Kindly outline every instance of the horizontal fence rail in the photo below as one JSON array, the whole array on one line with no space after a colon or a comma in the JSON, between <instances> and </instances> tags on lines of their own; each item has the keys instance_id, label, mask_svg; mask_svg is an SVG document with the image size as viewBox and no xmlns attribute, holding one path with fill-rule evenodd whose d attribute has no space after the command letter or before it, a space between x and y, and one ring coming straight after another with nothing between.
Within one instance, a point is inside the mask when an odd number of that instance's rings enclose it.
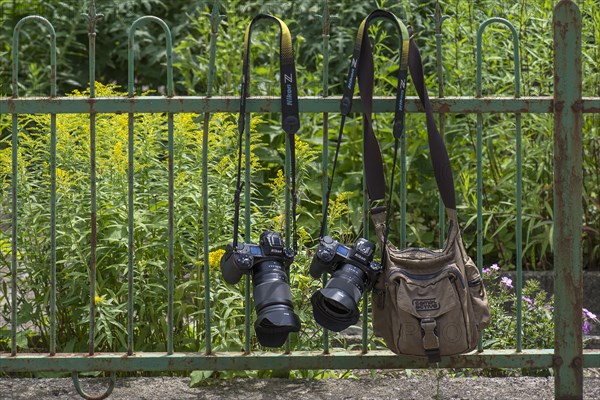
<instances>
[{"instance_id":1,"label":"horizontal fence rail","mask_svg":"<svg viewBox=\"0 0 600 400\"><path fill-rule=\"evenodd\" d=\"M101 113L157 113L161 112L190 113L238 112L240 98L232 96L213 96L209 97L191 96L171 97L145 96L132 98L103 98L99 97L92 99L67 97L29 98L0 98L0 103L8 113L86 113L90 112ZM456 97L449 96L442 98L431 98L432 108L437 113L462 113L477 114L500 113L554 113L554 97ZM341 96L331 96L326 98L310 97L299 97L299 111L305 113L338 113ZM247 99L247 111L271 113L280 111L280 98L271 96L253 96ZM578 106L583 113L600 113L600 98L583 97ZM394 112L393 98L374 96L373 112ZM424 112L418 98L409 96L406 100L406 113ZM352 112L362 112L362 104L359 98L353 101Z\"/></svg>"},{"instance_id":2,"label":"horizontal fence rail","mask_svg":"<svg viewBox=\"0 0 600 400\"><path fill-rule=\"evenodd\" d=\"M92 0L88 13L90 93L88 97L58 97L56 90L56 35L50 21L38 16L26 17L15 26L13 45L13 97L0 98L0 114L12 115L12 228L10 282L11 328L10 353L0 353L0 373L70 372L79 393L86 398L78 383L78 372L110 371L111 383L104 397L112 391L117 372L211 370L386 369L433 367L423 358L398 356L386 350L369 349L368 296L364 295L362 307L362 343L357 351L330 350L331 339L327 331L323 331L323 349L318 351L295 351L289 342L282 351L260 352L251 350L251 315L250 278L246 274L244 296L245 340L240 351L214 351L211 330L212 318L208 223L203 224L202 260L205 337L203 352L194 353L174 351L175 277L174 170L175 114L193 113L201 116L202 154L202 221L209 221L208 131L211 114L220 112L238 113L240 98L232 96L212 96L218 28L222 18L217 1L210 16L211 28L207 96L177 96L173 86L172 41L169 27L159 18L148 16L139 18L131 26L128 37L128 93L126 97L96 97L95 82L95 23L101 19ZM581 321L582 294L581 261L582 124L583 114L600 114L600 97L581 97L581 18L574 2L563 0L555 7L554 22L555 91L553 96L525 97L520 94L519 44L517 32L509 21L494 17L481 24L477 33L477 90L473 97L444 97L442 74L442 23L446 18L437 7L435 16L439 97L431 99L434 112L439 113L440 134L444 133L445 113L477 114L477 265L483 268L482 167L485 115L498 113L515 114L516 178L516 264L517 282L516 349L483 351L482 345L474 353L442 358L435 368L554 368L556 398L582 398L583 368L600 368L600 351L582 350ZM56 117L60 114L89 114L90 142L90 233L89 294L89 348L87 354L58 351L56 347L56 192ZM521 114L554 114L554 195L555 253L555 347L551 349L522 349L522 272L521 169L523 156L521 146ZM165 352L141 352L134 348L135 324L134 319L135 237L134 134L136 127L135 114L166 113L166 172L168 176L166 280L167 326ZM49 283L51 287L48 311L50 339L48 353L22 353L16 348L19 316L17 293L19 214L17 192L19 115L25 114L50 114L50 248ZM97 250L98 246L96 147L97 118L99 114L124 114L128 117L127 204L127 350L123 353L95 352ZM52 73L50 97L18 97L18 73L19 32L25 24L39 23L49 32ZM134 88L134 32L147 23L157 24L164 30L167 68L166 96L136 96ZM482 40L486 27L492 24L504 25L513 35L514 97L483 97L482 78ZM299 112L323 115L322 183L324 197L328 174L329 118L339 112L340 96L329 96L328 71L330 24L329 6L326 0L323 15L323 78L322 97L299 97ZM246 101L247 113L280 113L280 97L252 96ZM245 236L250 238L250 118L246 118ZM381 113L394 111L395 98L374 97L373 110ZM406 113L420 113L424 111L418 98L410 97L406 101ZM406 165L403 161L402 199L406 199ZM440 205L440 238L444 240L443 209ZM361 99L355 99L352 112L362 111ZM286 191L286 218L289 226L289 195ZM368 221L364 218L363 225L368 238ZM405 143L401 154L406 158ZM289 164L284 170L289 177Z\"/></svg>"}]
</instances>

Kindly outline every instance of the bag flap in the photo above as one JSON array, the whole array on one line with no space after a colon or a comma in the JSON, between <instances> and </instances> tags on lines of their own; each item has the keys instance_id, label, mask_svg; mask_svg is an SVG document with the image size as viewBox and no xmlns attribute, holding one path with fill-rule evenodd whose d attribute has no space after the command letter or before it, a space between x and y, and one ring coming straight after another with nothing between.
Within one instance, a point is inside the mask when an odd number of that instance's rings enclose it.
<instances>
[{"instance_id":1,"label":"bag flap","mask_svg":"<svg viewBox=\"0 0 600 400\"><path fill-rule=\"evenodd\" d=\"M418 318L437 318L453 309L459 305L456 293L451 282L446 275L428 282L417 282L421 284L413 284L409 280L400 279L396 282L398 289L396 292L396 304L398 308Z\"/></svg>"}]
</instances>

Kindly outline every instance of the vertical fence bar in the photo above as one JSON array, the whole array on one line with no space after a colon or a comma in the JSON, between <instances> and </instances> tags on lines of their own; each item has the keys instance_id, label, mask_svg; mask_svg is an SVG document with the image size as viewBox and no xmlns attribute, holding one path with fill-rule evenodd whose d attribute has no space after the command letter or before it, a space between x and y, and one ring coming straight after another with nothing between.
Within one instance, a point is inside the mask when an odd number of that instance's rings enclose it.
<instances>
[{"instance_id":1,"label":"vertical fence bar","mask_svg":"<svg viewBox=\"0 0 600 400\"><path fill-rule=\"evenodd\" d=\"M522 153L521 114L517 113L515 117L516 129L516 223L515 231L516 242L516 352L522 352L522 305ZM515 90L515 98L520 98L520 63L518 41L518 34L511 22L501 18L490 18L481 24L477 33L477 92L476 97L482 97L482 36L486 27L493 23L501 23L510 29L513 41L514 78ZM477 117L477 253L478 267L481 273L482 267L483 228L482 221L482 196L483 188L482 157L483 115L478 112Z\"/></svg>"},{"instance_id":2,"label":"vertical fence bar","mask_svg":"<svg viewBox=\"0 0 600 400\"><path fill-rule=\"evenodd\" d=\"M554 230L554 269L555 347L555 399L582 399L583 395L582 319L581 314L583 298L582 259L581 244L583 179L582 164L582 128L583 122L581 102L582 89L581 16L576 4L568 0L562 0L555 6L553 19L554 35Z\"/></svg>"},{"instance_id":3,"label":"vertical fence bar","mask_svg":"<svg viewBox=\"0 0 600 400\"><path fill-rule=\"evenodd\" d=\"M167 316L167 353L172 354L174 350L173 338L174 320L173 308L174 298L174 162L173 158L174 148L174 127L173 112L167 113L168 145L168 249L167 272L168 276L167 289L168 293ZM139 18L132 23L128 36L128 97L134 98L134 34L137 27L142 23L149 21L156 22L164 30L166 41L167 87L167 97L174 97L172 54L172 36L169 28L165 22L159 18L152 16L145 16ZM131 290L128 301L131 306L128 318L132 319L133 309L132 305L133 293L132 283L133 275L133 182L134 177L133 164L134 137L133 130L133 113L129 113L129 142L128 146L129 158L128 174L129 186L129 264L128 277ZM133 321L129 325L129 336L133 337ZM133 351L128 349L128 353Z\"/></svg>"},{"instance_id":4,"label":"vertical fence bar","mask_svg":"<svg viewBox=\"0 0 600 400\"><path fill-rule=\"evenodd\" d=\"M17 234L18 230L17 226L18 220L17 216L18 210L17 200L18 190L18 170L17 166L18 160L18 121L17 114L13 112L12 117L12 179L11 186L12 190L11 197L11 288L11 355L15 357L17 350L17 326L18 322L17 317L17 265L18 261L17 252ZM13 89L13 98L18 98L17 71L17 54L16 47L13 42Z\"/></svg>"},{"instance_id":5,"label":"vertical fence bar","mask_svg":"<svg viewBox=\"0 0 600 400\"><path fill-rule=\"evenodd\" d=\"M51 180L50 195L50 300L50 336L49 353L53 356L56 352L56 113L50 113L50 176ZM16 355L17 349L16 341L17 333L17 269L18 265L17 248L17 226L18 220L17 216L18 208L17 202L18 194L18 170L17 166L18 158L18 121L17 114L12 113L12 197L11 280L11 355ZM13 31L12 53L13 59L12 84L13 99L18 97L18 56L19 36L21 28L24 24L30 21L38 22L48 29L50 37L50 61L51 65L50 82L50 97L57 97L57 91L56 78L57 74L56 61L56 35L52 24L46 19L40 16L29 16L21 19L16 25Z\"/></svg>"},{"instance_id":6,"label":"vertical fence bar","mask_svg":"<svg viewBox=\"0 0 600 400\"><path fill-rule=\"evenodd\" d=\"M449 18L448 16L443 16L439 1L436 1L436 5L434 17L434 21L436 30L436 60L438 89L438 97L443 99L444 95L443 63L442 42L442 25L445 20ZM438 219L440 227L440 248L443 248L445 241L445 208L440 195L438 203ZM444 140L445 132L445 113L439 113L438 120L438 126L440 135Z\"/></svg>"},{"instance_id":7,"label":"vertical fence bar","mask_svg":"<svg viewBox=\"0 0 600 400\"><path fill-rule=\"evenodd\" d=\"M322 17L323 26L322 31L323 73L322 78L322 98L328 97L329 50L329 44L331 21L329 9L328 0L324 0L324 9ZM328 112L323 112L323 122L322 133L323 137L322 148L322 199L325 199L327 195L327 188L329 183L328 178L328 159L329 155L328 148L329 144L328 131ZM329 331L323 327L323 350L324 354L329 354ZM327 273L324 273L322 277L323 288L327 283ZM325 201L322 201L322 211L323 215L327 211ZM323 232L326 236L329 227L325 226Z\"/></svg>"},{"instance_id":8,"label":"vertical fence bar","mask_svg":"<svg viewBox=\"0 0 600 400\"><path fill-rule=\"evenodd\" d=\"M94 109L94 103L90 101L90 198L90 223L91 227L90 244L90 315L89 328L88 351L89 355L94 355L95 331L95 320L96 308L95 297L97 257L96 255L97 245L97 207L96 174L96 113ZM86 17L89 23L88 38L89 47L88 52L90 94L88 98L93 99L96 97L95 92L95 41L96 37L95 26L96 22L104 16L96 13L95 1L91 1L89 7L88 14L81 14Z\"/></svg>"},{"instance_id":9,"label":"vertical fence bar","mask_svg":"<svg viewBox=\"0 0 600 400\"><path fill-rule=\"evenodd\" d=\"M127 328L128 336L128 347L127 354L132 356L134 349L134 305L134 286L133 281L135 256L134 251L134 187L134 114L130 112L128 115L128 274L128 324ZM128 98L133 98L135 94L134 91L134 56L133 49L134 41L133 32L130 28L128 43Z\"/></svg>"},{"instance_id":10,"label":"vertical fence bar","mask_svg":"<svg viewBox=\"0 0 600 400\"><path fill-rule=\"evenodd\" d=\"M208 221L209 217L208 202L208 153L209 127L210 113L205 113L203 125L202 174L203 226L203 233L204 239L203 247L204 259L204 292L205 314L204 321L206 348L205 353L209 356L212 352L211 323L210 293L211 289L210 278L209 251L209 225ZM213 6L212 12L210 16L211 30L209 53L209 63L207 85L207 97L211 97L213 86L215 69L216 47L216 43L218 35L218 27L222 19L219 13L219 1L215 0ZM202 290L201 285L197 290Z\"/></svg>"},{"instance_id":11,"label":"vertical fence bar","mask_svg":"<svg viewBox=\"0 0 600 400\"><path fill-rule=\"evenodd\" d=\"M365 165L366 161L363 156L363 219L362 217L363 235L364 238L369 238L370 234L370 228L368 216L369 206L366 171ZM361 312L362 318L362 331L361 350L362 354L366 354L368 346L367 335L368 323L368 296L363 292L362 301L362 308Z\"/></svg>"},{"instance_id":12,"label":"vertical fence bar","mask_svg":"<svg viewBox=\"0 0 600 400\"><path fill-rule=\"evenodd\" d=\"M168 178L169 182L168 205L168 300L168 343L167 350L168 354L174 353L174 293L175 289L174 274L174 236L175 232L174 225L174 114L170 111L167 116L168 120ZM172 39L169 28L163 23L163 27L165 31L167 44L166 48L167 66L167 97L174 97L173 76L173 72Z\"/></svg>"},{"instance_id":13,"label":"vertical fence bar","mask_svg":"<svg viewBox=\"0 0 600 400\"><path fill-rule=\"evenodd\" d=\"M291 181L292 177L291 168L291 152L292 140L295 140L295 135L292 136L285 134L284 144L285 148L285 180L286 184L285 197L285 246L291 249L293 240L292 240L291 235L292 219L296 217L291 213ZM285 354L290 354L290 338L288 334L285 344ZM289 267L285 269L289 285L291 284L290 273L290 269ZM296 232L292 233L296 235Z\"/></svg>"},{"instance_id":14,"label":"vertical fence bar","mask_svg":"<svg viewBox=\"0 0 600 400\"><path fill-rule=\"evenodd\" d=\"M251 204L250 200L251 192L250 188L251 172L250 168L251 168L250 121L251 116L250 113L246 113L245 124L245 147L244 151L245 157L245 180L244 189L245 237L246 243L251 243ZM245 354L250 354L251 336L250 324L251 318L251 301L250 288L251 284L250 279L250 274L245 274L245 298L244 302L245 308Z\"/></svg>"}]
</instances>

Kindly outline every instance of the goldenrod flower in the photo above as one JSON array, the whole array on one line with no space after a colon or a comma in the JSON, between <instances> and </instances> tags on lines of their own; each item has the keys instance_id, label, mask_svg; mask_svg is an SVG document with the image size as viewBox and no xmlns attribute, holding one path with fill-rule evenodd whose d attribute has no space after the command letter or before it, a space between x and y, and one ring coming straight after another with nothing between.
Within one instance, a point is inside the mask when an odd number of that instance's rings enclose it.
<instances>
[{"instance_id":1,"label":"goldenrod flower","mask_svg":"<svg viewBox=\"0 0 600 400\"><path fill-rule=\"evenodd\" d=\"M226 251L222 249L218 249L209 253L209 266L212 268L219 268L221 258L225 252Z\"/></svg>"}]
</instances>

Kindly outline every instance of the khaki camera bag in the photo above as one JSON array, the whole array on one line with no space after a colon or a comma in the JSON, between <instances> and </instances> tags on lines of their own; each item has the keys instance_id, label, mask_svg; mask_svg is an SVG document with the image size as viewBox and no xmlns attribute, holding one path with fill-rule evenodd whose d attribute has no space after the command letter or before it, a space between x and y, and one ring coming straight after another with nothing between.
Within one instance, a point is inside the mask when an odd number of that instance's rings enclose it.
<instances>
[{"instance_id":1,"label":"khaki camera bag","mask_svg":"<svg viewBox=\"0 0 600 400\"><path fill-rule=\"evenodd\" d=\"M404 134L404 104L407 70L409 70L426 115L429 150L437 185L446 209L448 220L448 232L444 247L440 249L416 248L399 248L388 241L391 194L385 206L372 207L371 217L382 252L384 271L379 277L373 290L373 322L375 335L381 337L391 351L398 354L427 357L430 362L439 362L441 356L456 355L474 350L477 346L482 331L489 323L489 308L485 288L477 267L465 251L457 217L454 183L447 150L437 128L426 88L422 63L419 50L401 21L395 20L402 40L396 112L393 131L395 136L394 163L391 174L390 193L393 189L394 173L399 144ZM363 131L365 175L369 197L372 205L385 198L385 182L381 152L371 123L374 72L372 51L368 36L368 22L375 16L390 18L393 14L376 10L360 25L353 62L356 66L363 109Z\"/></svg>"}]
</instances>

